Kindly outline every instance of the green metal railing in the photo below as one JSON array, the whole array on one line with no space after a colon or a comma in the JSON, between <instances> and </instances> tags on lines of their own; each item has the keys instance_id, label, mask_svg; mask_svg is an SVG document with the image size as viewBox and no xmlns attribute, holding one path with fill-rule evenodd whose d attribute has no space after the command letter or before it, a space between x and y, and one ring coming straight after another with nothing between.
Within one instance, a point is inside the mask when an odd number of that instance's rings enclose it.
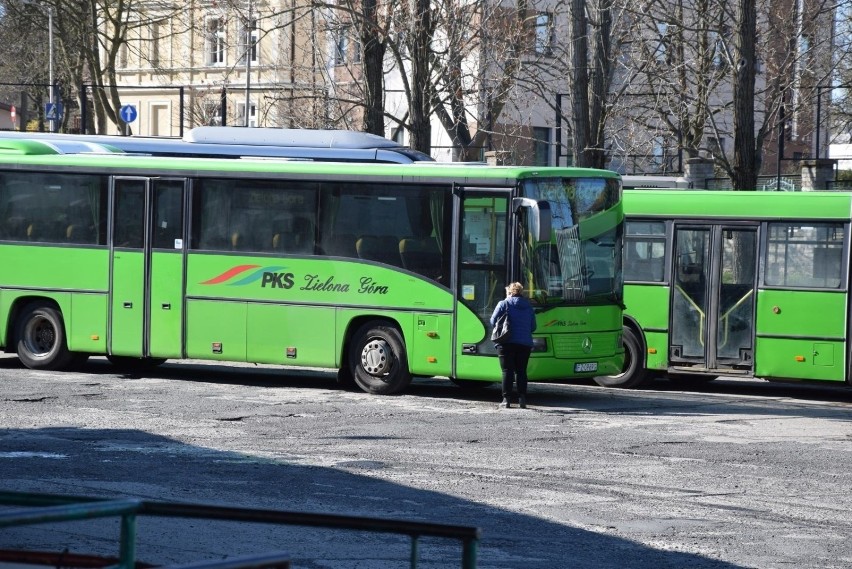
<instances>
[{"instance_id":1,"label":"green metal railing","mask_svg":"<svg viewBox=\"0 0 852 569\"><path fill-rule=\"evenodd\" d=\"M291 525L406 535L411 539L410 568L416 569L419 556L418 546L420 537L435 537L459 540L462 544L461 569L475 569L480 530L474 527L426 523L378 518L307 513L301 512L126 499L113 500L89 497L0 491L0 505L25 507L0 512L0 528L63 521L74 521L121 516L119 555L117 562L112 569L134 569L136 565L136 520L138 516L146 516L233 521L282 525ZM181 566L181 569L241 569L282 568L290 566L284 552L274 552L261 555L200 562Z\"/></svg>"}]
</instances>

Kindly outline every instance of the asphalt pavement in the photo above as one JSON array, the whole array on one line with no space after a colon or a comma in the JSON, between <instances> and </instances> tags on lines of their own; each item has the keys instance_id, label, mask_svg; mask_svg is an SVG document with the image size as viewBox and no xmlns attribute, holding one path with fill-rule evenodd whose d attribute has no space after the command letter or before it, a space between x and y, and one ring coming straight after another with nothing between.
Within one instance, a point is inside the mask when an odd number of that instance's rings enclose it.
<instances>
[{"instance_id":1,"label":"asphalt pavement","mask_svg":"<svg viewBox=\"0 0 852 569\"><path fill-rule=\"evenodd\" d=\"M0 477L3 489L107 497L122 497L365 516L481 527L479 568L813 568L852 567L852 504L847 479L852 467L852 390L723 379L688 389L663 381L635 391L605 389L586 382L530 385L529 409L498 409L499 388L465 392L444 379L417 379L404 395L383 397L336 389L333 372L315 370L170 362L146 373L121 374L100 357L75 372L39 372L23 369L14 357L0 358ZM154 563L178 563L283 549L292 554L294 568L383 568L408 566L409 542L393 535L227 522L154 518L139 520L138 559ZM105 555L117 555L118 523L114 520L0 529L0 548L69 549ZM423 538L419 548L420 567L459 567L460 547L450 540Z\"/></svg>"}]
</instances>

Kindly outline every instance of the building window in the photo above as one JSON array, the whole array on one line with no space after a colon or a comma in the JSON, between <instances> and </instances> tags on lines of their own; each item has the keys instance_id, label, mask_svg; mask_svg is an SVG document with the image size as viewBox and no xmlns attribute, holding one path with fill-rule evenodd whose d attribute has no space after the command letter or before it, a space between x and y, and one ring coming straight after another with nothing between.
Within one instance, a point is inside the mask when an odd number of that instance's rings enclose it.
<instances>
[{"instance_id":1,"label":"building window","mask_svg":"<svg viewBox=\"0 0 852 569\"><path fill-rule=\"evenodd\" d=\"M533 165L538 166L548 166L550 163L550 128L544 127L533 127L534 149L534 161Z\"/></svg>"},{"instance_id":2,"label":"building window","mask_svg":"<svg viewBox=\"0 0 852 569\"><path fill-rule=\"evenodd\" d=\"M535 42L534 46L536 54L547 55L552 54L552 50L555 38L554 37L553 15L548 12L541 12L536 15L535 26Z\"/></svg>"},{"instance_id":3,"label":"building window","mask_svg":"<svg viewBox=\"0 0 852 569\"><path fill-rule=\"evenodd\" d=\"M666 64L671 64L671 53L670 48L671 38L669 34L669 28L667 23L659 22L657 23L658 39L658 45L655 51L656 58L659 63Z\"/></svg>"},{"instance_id":4,"label":"building window","mask_svg":"<svg viewBox=\"0 0 852 569\"><path fill-rule=\"evenodd\" d=\"M119 46L118 59L118 67L125 70L128 66L128 53L129 49L126 40Z\"/></svg>"},{"instance_id":5,"label":"building window","mask_svg":"<svg viewBox=\"0 0 852 569\"><path fill-rule=\"evenodd\" d=\"M220 18L212 18L207 21L207 63L211 65L216 65L225 63L226 38L225 25L224 21Z\"/></svg>"},{"instance_id":6,"label":"building window","mask_svg":"<svg viewBox=\"0 0 852 569\"><path fill-rule=\"evenodd\" d=\"M248 124L246 124L245 115L245 102L237 103L237 126L257 127L257 109L256 104L250 102L249 111Z\"/></svg>"},{"instance_id":7,"label":"building window","mask_svg":"<svg viewBox=\"0 0 852 569\"><path fill-rule=\"evenodd\" d=\"M347 63L347 54L349 47L348 28L344 27L336 31L335 46L335 65L343 65Z\"/></svg>"},{"instance_id":8,"label":"building window","mask_svg":"<svg viewBox=\"0 0 852 569\"><path fill-rule=\"evenodd\" d=\"M161 42L164 35L163 34L165 23L161 21L159 22L153 22L150 27L150 40L149 63L151 67L158 67L161 63L162 49Z\"/></svg>"},{"instance_id":9,"label":"building window","mask_svg":"<svg viewBox=\"0 0 852 569\"><path fill-rule=\"evenodd\" d=\"M362 62L362 43L357 38L354 42L353 59L353 63L357 64Z\"/></svg>"},{"instance_id":10,"label":"building window","mask_svg":"<svg viewBox=\"0 0 852 569\"><path fill-rule=\"evenodd\" d=\"M239 47L238 47L240 56L239 63L244 65L246 62L245 56L248 51L250 54L250 63L257 63L257 48L258 38L257 19L252 19L248 26L243 25L239 35ZM250 45L250 49L248 49L246 43L248 41Z\"/></svg>"}]
</instances>

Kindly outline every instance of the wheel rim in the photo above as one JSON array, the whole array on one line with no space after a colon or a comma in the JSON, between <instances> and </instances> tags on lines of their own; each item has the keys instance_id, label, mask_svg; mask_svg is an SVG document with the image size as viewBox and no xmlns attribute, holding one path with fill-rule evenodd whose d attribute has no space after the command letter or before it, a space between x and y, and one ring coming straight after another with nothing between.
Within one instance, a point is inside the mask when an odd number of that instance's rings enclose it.
<instances>
[{"instance_id":1,"label":"wheel rim","mask_svg":"<svg viewBox=\"0 0 852 569\"><path fill-rule=\"evenodd\" d=\"M380 377L389 373L392 365L392 352L389 344L384 339L376 338L368 341L363 348L361 354L361 364L364 370L369 374L375 377Z\"/></svg>"},{"instance_id":2,"label":"wheel rim","mask_svg":"<svg viewBox=\"0 0 852 569\"><path fill-rule=\"evenodd\" d=\"M50 321L43 317L35 317L29 321L26 327L23 340L28 351L35 357L43 357L50 353L56 343L56 330Z\"/></svg>"}]
</instances>

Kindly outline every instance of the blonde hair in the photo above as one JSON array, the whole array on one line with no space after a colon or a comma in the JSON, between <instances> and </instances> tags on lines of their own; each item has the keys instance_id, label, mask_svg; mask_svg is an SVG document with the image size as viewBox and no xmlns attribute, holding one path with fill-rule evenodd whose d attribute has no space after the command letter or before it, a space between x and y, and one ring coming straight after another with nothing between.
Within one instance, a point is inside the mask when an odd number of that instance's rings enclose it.
<instances>
[{"instance_id":1,"label":"blonde hair","mask_svg":"<svg viewBox=\"0 0 852 569\"><path fill-rule=\"evenodd\" d=\"M506 292L514 296L521 296L523 292L523 285L518 282L514 282L506 286Z\"/></svg>"}]
</instances>

